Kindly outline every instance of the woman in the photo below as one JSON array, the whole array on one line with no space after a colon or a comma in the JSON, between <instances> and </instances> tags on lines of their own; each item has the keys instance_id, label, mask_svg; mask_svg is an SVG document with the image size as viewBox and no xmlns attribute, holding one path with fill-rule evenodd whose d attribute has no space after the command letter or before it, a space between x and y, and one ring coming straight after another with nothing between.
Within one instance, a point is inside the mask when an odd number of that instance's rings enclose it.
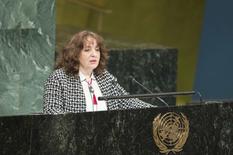
<instances>
[{"instance_id":1,"label":"woman","mask_svg":"<svg viewBox=\"0 0 233 155\"><path fill-rule=\"evenodd\" d=\"M108 52L104 46L102 37L93 32L87 31L82 31L74 35L62 51L59 56L57 60L55 68L56 70L50 75L45 84L44 102L43 107L44 113L50 114L54 114L72 112L74 113L79 112L100 111L121 109L140 108L152 107L152 105L146 103L138 99L125 99L117 100L99 101L98 98L100 96L114 96L125 95L128 93L116 82L116 78L112 75L106 70L106 65L108 57Z\"/></svg>"}]
</instances>

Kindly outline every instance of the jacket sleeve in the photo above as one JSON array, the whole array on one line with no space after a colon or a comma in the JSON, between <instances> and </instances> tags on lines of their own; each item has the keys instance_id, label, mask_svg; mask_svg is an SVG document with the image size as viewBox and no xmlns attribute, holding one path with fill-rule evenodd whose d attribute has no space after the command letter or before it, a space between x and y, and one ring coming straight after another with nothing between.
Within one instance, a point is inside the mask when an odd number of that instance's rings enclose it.
<instances>
[{"instance_id":1,"label":"jacket sleeve","mask_svg":"<svg viewBox=\"0 0 233 155\"><path fill-rule=\"evenodd\" d=\"M45 83L44 88L43 105L43 113L46 114L57 114L65 112L63 110L62 93L62 89L61 84L60 84L58 79L54 76L50 76Z\"/></svg>"}]
</instances>

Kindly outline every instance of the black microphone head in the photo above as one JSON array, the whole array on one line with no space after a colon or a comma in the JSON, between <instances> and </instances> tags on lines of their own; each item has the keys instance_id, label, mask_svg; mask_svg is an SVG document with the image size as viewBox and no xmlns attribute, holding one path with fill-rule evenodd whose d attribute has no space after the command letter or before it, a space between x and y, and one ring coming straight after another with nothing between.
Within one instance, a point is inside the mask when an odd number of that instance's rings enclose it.
<instances>
[{"instance_id":1,"label":"black microphone head","mask_svg":"<svg viewBox=\"0 0 233 155\"><path fill-rule=\"evenodd\" d=\"M131 75L129 75L129 78L133 81L135 81L135 78Z\"/></svg>"},{"instance_id":2,"label":"black microphone head","mask_svg":"<svg viewBox=\"0 0 233 155\"><path fill-rule=\"evenodd\" d=\"M117 78L115 78L111 80L111 83L115 86L117 83Z\"/></svg>"}]
</instances>

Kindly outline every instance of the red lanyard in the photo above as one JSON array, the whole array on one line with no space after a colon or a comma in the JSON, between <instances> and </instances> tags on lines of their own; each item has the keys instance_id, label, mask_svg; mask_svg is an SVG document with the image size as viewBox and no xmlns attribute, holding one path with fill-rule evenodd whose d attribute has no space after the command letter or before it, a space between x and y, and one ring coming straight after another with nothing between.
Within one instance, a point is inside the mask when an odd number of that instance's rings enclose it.
<instances>
[{"instance_id":1,"label":"red lanyard","mask_svg":"<svg viewBox=\"0 0 233 155\"><path fill-rule=\"evenodd\" d=\"M92 86L92 79L88 82L87 80L89 90L92 96L92 103L95 105L97 105L97 100L95 95L94 90Z\"/></svg>"}]
</instances>

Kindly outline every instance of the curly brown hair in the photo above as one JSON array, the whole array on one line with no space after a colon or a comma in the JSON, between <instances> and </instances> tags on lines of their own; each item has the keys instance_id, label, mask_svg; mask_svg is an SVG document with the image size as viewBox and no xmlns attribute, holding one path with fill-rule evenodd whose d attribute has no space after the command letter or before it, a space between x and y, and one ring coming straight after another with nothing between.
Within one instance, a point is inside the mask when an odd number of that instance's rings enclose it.
<instances>
[{"instance_id":1,"label":"curly brown hair","mask_svg":"<svg viewBox=\"0 0 233 155\"><path fill-rule=\"evenodd\" d=\"M82 31L73 35L73 36L67 44L59 54L57 59L56 60L55 69L64 68L67 74L74 75L76 75L79 71L79 64L80 66L79 58L81 50L84 48L84 43L88 36L95 39L100 50L100 60L98 65L97 68L94 69L94 73L97 74L101 74L104 70L106 67L108 59L108 51L105 47L103 38L99 35L93 32L89 31Z\"/></svg>"}]
</instances>

